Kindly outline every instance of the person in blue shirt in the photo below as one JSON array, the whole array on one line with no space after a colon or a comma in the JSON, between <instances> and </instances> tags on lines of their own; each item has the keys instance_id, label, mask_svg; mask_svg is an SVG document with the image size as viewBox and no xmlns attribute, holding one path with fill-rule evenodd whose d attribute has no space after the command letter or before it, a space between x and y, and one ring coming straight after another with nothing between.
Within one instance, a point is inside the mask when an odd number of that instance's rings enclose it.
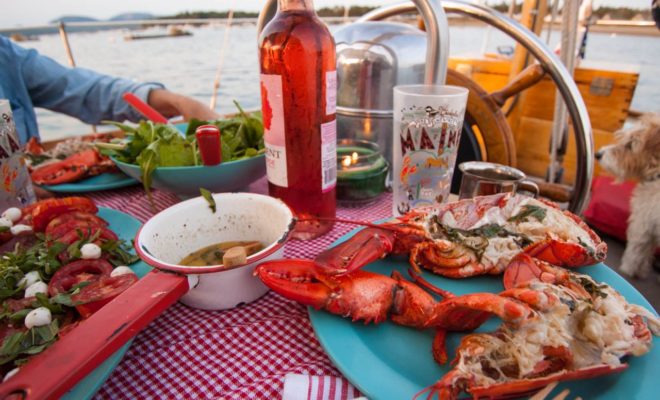
<instances>
[{"instance_id":1,"label":"person in blue shirt","mask_svg":"<svg viewBox=\"0 0 660 400\"><path fill-rule=\"evenodd\" d=\"M101 74L84 68L69 68L31 49L26 49L14 43L0 34L0 99L9 99L16 127L21 143L25 143L32 137L40 137L34 108L39 107L69 115L89 124L96 124L103 120L125 121L138 121L144 118L123 100L122 95L126 92L133 93L168 118L181 115L187 120L194 118L205 120L217 119L218 115L203 104L191 98L166 90L162 84L153 82L141 83Z\"/></svg>"}]
</instances>

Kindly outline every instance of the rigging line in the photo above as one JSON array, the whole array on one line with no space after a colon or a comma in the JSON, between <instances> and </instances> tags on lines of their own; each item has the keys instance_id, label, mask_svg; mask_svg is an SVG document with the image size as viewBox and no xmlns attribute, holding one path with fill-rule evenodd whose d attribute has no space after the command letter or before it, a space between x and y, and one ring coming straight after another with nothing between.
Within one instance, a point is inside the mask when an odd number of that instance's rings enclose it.
<instances>
[{"instance_id":1,"label":"rigging line","mask_svg":"<svg viewBox=\"0 0 660 400\"><path fill-rule=\"evenodd\" d=\"M218 90L220 86L221 74L226 52L228 46L229 38L231 30L234 12L233 7L229 10L224 34L222 46L220 50L218 66L216 70L216 73L213 85L213 91L209 106L211 110L215 111Z\"/></svg>"},{"instance_id":2,"label":"rigging line","mask_svg":"<svg viewBox=\"0 0 660 400\"><path fill-rule=\"evenodd\" d=\"M550 162L548 170L548 182L555 183L561 180L563 159L566 152L568 130L567 119L567 110L562 98L557 91L555 99L554 114L550 146ZM576 43L578 19L580 4L580 0L566 0L562 10L562 34L560 48L560 59L573 76L576 62Z\"/></svg>"},{"instance_id":3,"label":"rigging line","mask_svg":"<svg viewBox=\"0 0 660 400\"><path fill-rule=\"evenodd\" d=\"M58 27L59 32L66 54L69 66L75 69L76 65L75 60L73 56L65 26L64 22L60 21ZM97 132L97 129L96 125L91 125L92 130L93 134Z\"/></svg>"},{"instance_id":4,"label":"rigging line","mask_svg":"<svg viewBox=\"0 0 660 400\"><path fill-rule=\"evenodd\" d=\"M553 29L558 13L559 0L554 0L552 5L551 12L551 18L548 25L548 28L546 36L546 44L549 45L550 43L552 29Z\"/></svg>"}]
</instances>

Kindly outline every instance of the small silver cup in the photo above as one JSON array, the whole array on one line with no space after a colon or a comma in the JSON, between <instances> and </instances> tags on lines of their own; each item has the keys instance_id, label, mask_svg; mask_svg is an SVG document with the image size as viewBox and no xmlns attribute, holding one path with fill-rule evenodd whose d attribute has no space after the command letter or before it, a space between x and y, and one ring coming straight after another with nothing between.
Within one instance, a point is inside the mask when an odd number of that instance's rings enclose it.
<instances>
[{"instance_id":1,"label":"small silver cup","mask_svg":"<svg viewBox=\"0 0 660 400\"><path fill-rule=\"evenodd\" d=\"M539 187L533 182L527 179L525 174L521 171L512 167L493 163L485 162L474 161L470 162L465 162L459 165L462 175L461 184L459 194L459 199L471 198L478 196L489 195L506 192L512 192L525 191L530 193L536 198L539 194Z\"/></svg>"}]
</instances>

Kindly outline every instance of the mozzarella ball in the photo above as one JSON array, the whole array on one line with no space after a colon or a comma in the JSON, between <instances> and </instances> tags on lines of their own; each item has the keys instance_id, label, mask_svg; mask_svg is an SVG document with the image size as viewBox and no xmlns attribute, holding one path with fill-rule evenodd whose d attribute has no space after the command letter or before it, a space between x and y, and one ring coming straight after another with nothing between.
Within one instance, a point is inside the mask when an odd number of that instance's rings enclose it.
<instances>
[{"instance_id":1,"label":"mozzarella ball","mask_svg":"<svg viewBox=\"0 0 660 400\"><path fill-rule=\"evenodd\" d=\"M44 307L40 307L33 310L26 315L24 322L26 328L30 329L33 327L37 327L41 326L48 325L52 322L52 316L50 310Z\"/></svg>"},{"instance_id":2,"label":"mozzarella ball","mask_svg":"<svg viewBox=\"0 0 660 400\"><path fill-rule=\"evenodd\" d=\"M101 249L98 245L92 243L88 243L84 245L80 248L81 254L81 258L84 259L97 259L101 257L102 250Z\"/></svg>"},{"instance_id":3,"label":"mozzarella ball","mask_svg":"<svg viewBox=\"0 0 660 400\"><path fill-rule=\"evenodd\" d=\"M39 281L41 281L41 279L40 275L38 271L30 271L21 278L18 283L18 286L21 286L28 287Z\"/></svg>"},{"instance_id":4,"label":"mozzarella ball","mask_svg":"<svg viewBox=\"0 0 660 400\"><path fill-rule=\"evenodd\" d=\"M135 274L135 272L130 268L126 266L119 266L112 270L110 274L111 277L114 277L127 274Z\"/></svg>"},{"instance_id":5,"label":"mozzarella ball","mask_svg":"<svg viewBox=\"0 0 660 400\"><path fill-rule=\"evenodd\" d=\"M32 284L25 289L25 293L24 298L27 298L36 296L36 294L41 293L46 294L48 291L48 285L43 282L39 281Z\"/></svg>"},{"instance_id":6,"label":"mozzarella ball","mask_svg":"<svg viewBox=\"0 0 660 400\"><path fill-rule=\"evenodd\" d=\"M18 367L11 370L4 376L3 381L4 382L6 381L20 371Z\"/></svg>"},{"instance_id":7,"label":"mozzarella ball","mask_svg":"<svg viewBox=\"0 0 660 400\"><path fill-rule=\"evenodd\" d=\"M17 236L23 233L31 233L33 232L33 228L31 226L22 224L17 224L19 225L15 225L10 228L11 232L14 236Z\"/></svg>"},{"instance_id":8,"label":"mozzarella ball","mask_svg":"<svg viewBox=\"0 0 660 400\"><path fill-rule=\"evenodd\" d=\"M9 220L14 223L19 221L22 217L22 213L20 209L15 207L11 207L4 211L1 216Z\"/></svg>"},{"instance_id":9,"label":"mozzarella ball","mask_svg":"<svg viewBox=\"0 0 660 400\"><path fill-rule=\"evenodd\" d=\"M13 222L9 219L4 217L0 217L0 227L3 227L10 228L13 226Z\"/></svg>"}]
</instances>

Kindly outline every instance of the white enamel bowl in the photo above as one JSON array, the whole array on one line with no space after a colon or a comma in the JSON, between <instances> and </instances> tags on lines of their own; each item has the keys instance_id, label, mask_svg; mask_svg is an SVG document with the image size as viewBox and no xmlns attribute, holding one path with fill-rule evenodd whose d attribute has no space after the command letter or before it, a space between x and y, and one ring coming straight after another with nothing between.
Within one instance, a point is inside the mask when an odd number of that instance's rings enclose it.
<instances>
[{"instance_id":1,"label":"white enamel bowl","mask_svg":"<svg viewBox=\"0 0 660 400\"><path fill-rule=\"evenodd\" d=\"M283 257L284 245L295 224L293 213L282 201L268 196L248 193L224 193L213 195L218 210L214 214L205 198L199 197L181 202L162 211L145 223L136 235L135 247L140 258L155 268L188 275L192 286L189 292L181 298L181 302L191 307L210 310L226 309L255 300L267 292L267 288L253 273L255 266L264 261ZM263 250L248 257L246 265L229 268L219 265L199 267L182 266L178 264L185 256L206 246L222 242L255 240L267 245Z\"/></svg>"}]
</instances>

